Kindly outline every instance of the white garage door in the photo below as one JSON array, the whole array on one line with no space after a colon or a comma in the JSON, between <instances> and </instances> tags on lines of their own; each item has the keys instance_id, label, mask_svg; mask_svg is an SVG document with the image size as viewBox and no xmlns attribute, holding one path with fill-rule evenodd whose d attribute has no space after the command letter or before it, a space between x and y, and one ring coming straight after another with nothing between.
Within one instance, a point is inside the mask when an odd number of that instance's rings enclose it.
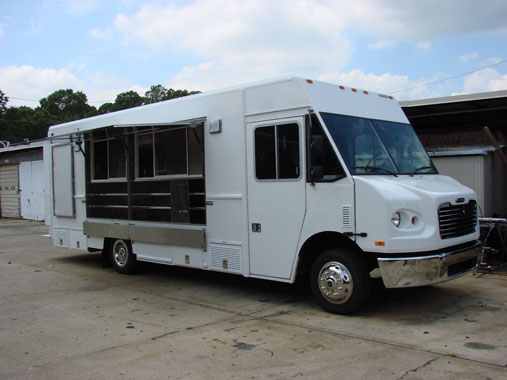
<instances>
[{"instance_id":1,"label":"white garage door","mask_svg":"<svg viewBox=\"0 0 507 380\"><path fill-rule=\"evenodd\" d=\"M18 178L18 164L11 164L7 165L0 165L0 213L1 217L20 218L20 212Z\"/></svg>"}]
</instances>

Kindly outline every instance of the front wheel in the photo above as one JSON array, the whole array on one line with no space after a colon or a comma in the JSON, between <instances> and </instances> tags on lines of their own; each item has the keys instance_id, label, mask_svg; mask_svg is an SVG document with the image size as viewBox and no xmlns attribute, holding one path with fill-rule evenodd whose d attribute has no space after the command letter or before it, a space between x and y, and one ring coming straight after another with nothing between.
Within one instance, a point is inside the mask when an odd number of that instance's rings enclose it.
<instances>
[{"instance_id":1,"label":"front wheel","mask_svg":"<svg viewBox=\"0 0 507 380\"><path fill-rule=\"evenodd\" d=\"M123 274L131 274L137 272L138 268L138 263L135 255L133 252L131 243L127 240L117 239L119 240L112 240L110 243L110 249L111 261L116 271Z\"/></svg>"},{"instance_id":2,"label":"front wheel","mask_svg":"<svg viewBox=\"0 0 507 380\"><path fill-rule=\"evenodd\" d=\"M322 253L315 261L312 265L310 283L313 295L322 307L329 312L337 314L351 314L364 306L368 299L371 287L369 274L366 266L362 259L355 253L347 250L337 249L331 249Z\"/></svg>"}]
</instances>

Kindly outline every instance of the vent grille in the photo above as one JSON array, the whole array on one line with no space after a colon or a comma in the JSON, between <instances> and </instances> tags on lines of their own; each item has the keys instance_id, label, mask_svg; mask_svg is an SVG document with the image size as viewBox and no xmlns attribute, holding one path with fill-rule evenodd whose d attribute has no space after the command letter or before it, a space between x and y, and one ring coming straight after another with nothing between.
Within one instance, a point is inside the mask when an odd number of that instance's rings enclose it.
<instances>
[{"instance_id":1,"label":"vent grille","mask_svg":"<svg viewBox=\"0 0 507 380\"><path fill-rule=\"evenodd\" d=\"M218 244L210 243L211 267L213 269L232 271L241 272L241 246L233 245Z\"/></svg>"},{"instance_id":2,"label":"vent grille","mask_svg":"<svg viewBox=\"0 0 507 380\"><path fill-rule=\"evenodd\" d=\"M460 205L452 205L449 203L444 203L440 205L438 210L440 233L441 239L448 239L467 235L476 231L477 227L477 207L476 202L472 200L469 203Z\"/></svg>"},{"instance_id":3,"label":"vent grille","mask_svg":"<svg viewBox=\"0 0 507 380\"><path fill-rule=\"evenodd\" d=\"M69 247L70 238L69 237L69 230L65 229L54 229L54 245L56 246L65 247Z\"/></svg>"},{"instance_id":4,"label":"vent grille","mask_svg":"<svg viewBox=\"0 0 507 380\"><path fill-rule=\"evenodd\" d=\"M342 208L342 227L345 228L350 228L352 227L351 214L351 206L349 205L343 205Z\"/></svg>"}]
</instances>

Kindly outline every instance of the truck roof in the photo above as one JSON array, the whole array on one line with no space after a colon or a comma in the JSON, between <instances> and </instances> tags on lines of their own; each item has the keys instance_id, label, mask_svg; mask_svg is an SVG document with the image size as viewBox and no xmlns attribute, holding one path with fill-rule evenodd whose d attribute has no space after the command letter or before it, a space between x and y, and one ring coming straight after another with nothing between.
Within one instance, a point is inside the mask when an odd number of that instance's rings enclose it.
<instances>
[{"instance_id":1,"label":"truck roof","mask_svg":"<svg viewBox=\"0 0 507 380\"><path fill-rule=\"evenodd\" d=\"M207 108L205 104L214 97L245 96L243 116L307 107L319 112L328 112L339 113L354 116L402 122L408 122L403 112L396 101L389 96L349 87L293 76L280 78L251 83L169 100L60 124L50 127L48 133L49 137L80 133L106 127L121 126L169 124L198 119L203 119L207 117ZM229 112L226 102L214 102L224 108L224 112Z\"/></svg>"}]
</instances>

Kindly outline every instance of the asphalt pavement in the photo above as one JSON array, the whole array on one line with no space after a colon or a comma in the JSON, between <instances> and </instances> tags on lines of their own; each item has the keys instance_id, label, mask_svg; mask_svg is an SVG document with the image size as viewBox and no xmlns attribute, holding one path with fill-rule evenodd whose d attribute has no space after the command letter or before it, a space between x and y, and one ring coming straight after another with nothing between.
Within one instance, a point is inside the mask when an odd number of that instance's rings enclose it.
<instances>
[{"instance_id":1,"label":"asphalt pavement","mask_svg":"<svg viewBox=\"0 0 507 380\"><path fill-rule=\"evenodd\" d=\"M327 313L314 302L309 291L301 286L277 283L212 272L149 264L137 275L120 275L111 268L102 268L100 254L53 247L44 223L0 218L0 379L371 379L469 379L498 380L507 378L507 276L503 274L469 274L459 279L432 287L390 290L377 287L366 309L352 316L340 316Z\"/></svg>"}]
</instances>

